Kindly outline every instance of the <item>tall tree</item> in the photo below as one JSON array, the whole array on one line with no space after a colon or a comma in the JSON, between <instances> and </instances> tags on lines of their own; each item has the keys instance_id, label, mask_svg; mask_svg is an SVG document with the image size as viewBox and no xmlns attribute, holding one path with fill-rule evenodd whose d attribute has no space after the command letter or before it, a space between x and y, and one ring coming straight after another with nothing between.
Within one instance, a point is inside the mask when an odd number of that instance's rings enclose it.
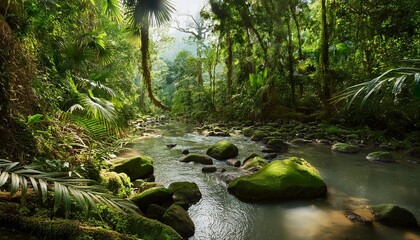
<instances>
[{"instance_id":1,"label":"tall tree","mask_svg":"<svg viewBox=\"0 0 420 240\"><path fill-rule=\"evenodd\" d=\"M130 22L134 29L140 29L141 49L142 60L141 60L143 80L147 89L149 97L153 104L158 107L165 110L170 110L170 108L161 103L155 96L153 92L151 73L149 34L149 28L153 25L159 26L171 19L171 14L174 12L175 8L173 4L170 0L125 0L124 3L128 9L127 14Z\"/></svg>"}]
</instances>

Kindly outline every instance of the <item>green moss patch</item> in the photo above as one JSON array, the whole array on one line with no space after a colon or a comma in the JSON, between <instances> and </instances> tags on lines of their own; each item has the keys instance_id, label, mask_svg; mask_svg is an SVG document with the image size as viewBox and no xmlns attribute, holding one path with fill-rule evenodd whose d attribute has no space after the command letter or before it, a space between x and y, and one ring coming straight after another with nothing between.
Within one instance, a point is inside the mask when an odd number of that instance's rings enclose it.
<instances>
[{"instance_id":1,"label":"green moss patch","mask_svg":"<svg viewBox=\"0 0 420 240\"><path fill-rule=\"evenodd\" d=\"M360 151L360 147L357 147L359 146L343 143L336 143L330 148L334 151L342 153L350 153L350 154L359 152Z\"/></svg>"},{"instance_id":2,"label":"green moss patch","mask_svg":"<svg viewBox=\"0 0 420 240\"><path fill-rule=\"evenodd\" d=\"M188 238L193 236L195 232L195 226L193 222L187 212L180 206L176 204L173 204L168 208L163 216L162 221L164 223L176 230L183 238Z\"/></svg>"},{"instance_id":3,"label":"green moss patch","mask_svg":"<svg viewBox=\"0 0 420 240\"><path fill-rule=\"evenodd\" d=\"M375 205L370 207L375 218L375 220L386 225L391 226L402 226L406 227L417 228L418 226L415 216L410 212L406 209L394 204L383 204L381 205Z\"/></svg>"},{"instance_id":4,"label":"green moss patch","mask_svg":"<svg viewBox=\"0 0 420 240\"><path fill-rule=\"evenodd\" d=\"M200 199L201 199L202 195L196 183L190 182L174 182L169 185L168 189L172 191L173 193L173 200L181 204L185 204L189 205L197 203Z\"/></svg>"},{"instance_id":5,"label":"green moss patch","mask_svg":"<svg viewBox=\"0 0 420 240\"><path fill-rule=\"evenodd\" d=\"M216 159L221 160L227 160L227 159L236 157L238 154L238 150L237 146L232 143L228 141L219 141L207 150L206 154Z\"/></svg>"},{"instance_id":6,"label":"green moss patch","mask_svg":"<svg viewBox=\"0 0 420 240\"><path fill-rule=\"evenodd\" d=\"M242 176L232 181L228 186L228 191L240 199L246 201L269 201L293 199L317 198L325 196L327 191L326 186L317 170L304 159L294 157L282 161L277 160L270 163L257 172L253 174Z\"/></svg>"},{"instance_id":7,"label":"green moss patch","mask_svg":"<svg viewBox=\"0 0 420 240\"><path fill-rule=\"evenodd\" d=\"M390 163L395 162L395 161L392 154L390 152L378 151L379 152L375 152L369 153L366 157L366 159L373 162L379 162Z\"/></svg>"},{"instance_id":8,"label":"green moss patch","mask_svg":"<svg viewBox=\"0 0 420 240\"><path fill-rule=\"evenodd\" d=\"M145 156L138 156L126 159L114 160L112 169L110 170L119 173L123 173L127 174L130 178L131 180L135 180L141 178L146 178L153 174L154 171L153 162L152 158Z\"/></svg>"},{"instance_id":9,"label":"green moss patch","mask_svg":"<svg viewBox=\"0 0 420 240\"><path fill-rule=\"evenodd\" d=\"M155 204L162 205L169 202L172 202L173 190L162 187L155 187L146 190L137 195L133 196L130 200L136 204L142 211L146 211L149 205L151 204Z\"/></svg>"},{"instance_id":10,"label":"green moss patch","mask_svg":"<svg viewBox=\"0 0 420 240\"><path fill-rule=\"evenodd\" d=\"M265 159L261 157L255 157L253 158L248 160L241 168L241 169L249 171L256 171L260 170L260 169L268 164L266 160L267 159Z\"/></svg>"},{"instance_id":11,"label":"green moss patch","mask_svg":"<svg viewBox=\"0 0 420 240\"><path fill-rule=\"evenodd\" d=\"M213 160L209 156L198 154L190 154L179 161L184 162L192 162L207 165L211 165L213 164Z\"/></svg>"}]
</instances>

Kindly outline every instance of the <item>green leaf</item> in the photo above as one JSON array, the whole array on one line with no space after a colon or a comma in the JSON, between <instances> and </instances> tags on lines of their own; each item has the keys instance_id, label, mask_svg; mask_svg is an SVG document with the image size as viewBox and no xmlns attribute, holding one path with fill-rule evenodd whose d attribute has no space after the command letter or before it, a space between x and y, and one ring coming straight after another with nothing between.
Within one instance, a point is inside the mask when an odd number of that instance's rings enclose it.
<instances>
[{"instance_id":1,"label":"green leaf","mask_svg":"<svg viewBox=\"0 0 420 240\"><path fill-rule=\"evenodd\" d=\"M9 173L7 172L2 172L2 174L0 176L0 187L4 185L7 181L9 177Z\"/></svg>"},{"instance_id":2,"label":"green leaf","mask_svg":"<svg viewBox=\"0 0 420 240\"><path fill-rule=\"evenodd\" d=\"M415 73L414 76L414 88L413 90L415 97L420 98L420 73Z\"/></svg>"},{"instance_id":3,"label":"green leaf","mask_svg":"<svg viewBox=\"0 0 420 240\"><path fill-rule=\"evenodd\" d=\"M42 200L44 203L47 199L47 195L48 191L47 183L44 180L40 179L38 179L38 180L40 187Z\"/></svg>"},{"instance_id":4,"label":"green leaf","mask_svg":"<svg viewBox=\"0 0 420 240\"><path fill-rule=\"evenodd\" d=\"M32 125L40 121L40 120L42 116L41 114L34 114L36 115L32 115L28 116L28 118L27 125L31 126Z\"/></svg>"},{"instance_id":5,"label":"green leaf","mask_svg":"<svg viewBox=\"0 0 420 240\"><path fill-rule=\"evenodd\" d=\"M17 192L19 190L20 180L19 176L15 173L11 173L11 185L10 196L13 197Z\"/></svg>"},{"instance_id":6,"label":"green leaf","mask_svg":"<svg viewBox=\"0 0 420 240\"><path fill-rule=\"evenodd\" d=\"M39 195L39 190L37 182L33 177L29 177L30 180L33 188L35 192L35 193Z\"/></svg>"}]
</instances>

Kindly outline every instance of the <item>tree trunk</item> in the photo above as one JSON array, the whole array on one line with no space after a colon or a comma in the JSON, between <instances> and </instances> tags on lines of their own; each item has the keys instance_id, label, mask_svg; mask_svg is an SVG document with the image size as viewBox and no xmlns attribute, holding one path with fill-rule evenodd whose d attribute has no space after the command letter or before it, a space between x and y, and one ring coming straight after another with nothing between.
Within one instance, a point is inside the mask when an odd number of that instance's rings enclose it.
<instances>
[{"instance_id":1,"label":"tree trunk","mask_svg":"<svg viewBox=\"0 0 420 240\"><path fill-rule=\"evenodd\" d=\"M202 87L203 85L203 68L202 57L201 46L201 42L200 42L198 43L197 44L197 58L198 72L197 77L198 82L198 86ZM201 41L200 39L199 41Z\"/></svg>"},{"instance_id":2,"label":"tree trunk","mask_svg":"<svg viewBox=\"0 0 420 240\"><path fill-rule=\"evenodd\" d=\"M151 68L150 64L149 45L149 27L148 23L143 23L141 27L141 44L142 64L142 68L143 80L148 92L148 95L152 103L157 107L161 109L169 111L171 109L170 108L164 105L154 96L151 79Z\"/></svg>"},{"instance_id":3,"label":"tree trunk","mask_svg":"<svg viewBox=\"0 0 420 240\"><path fill-rule=\"evenodd\" d=\"M233 40L230 31L226 33L226 41L228 48L228 55L226 60L227 72L227 84L228 92L231 93L233 92L232 86L233 84Z\"/></svg>"},{"instance_id":4,"label":"tree trunk","mask_svg":"<svg viewBox=\"0 0 420 240\"><path fill-rule=\"evenodd\" d=\"M321 51L319 68L319 78L320 76L322 94L321 98L323 105L325 114L328 116L332 113L332 108L331 104L329 100L331 97L331 84L329 76L329 57L328 53L329 45L328 40L329 42L328 28L327 21L327 17L326 0L321 0L321 32L322 36L321 41Z\"/></svg>"},{"instance_id":5,"label":"tree trunk","mask_svg":"<svg viewBox=\"0 0 420 240\"><path fill-rule=\"evenodd\" d=\"M302 46L302 42L300 29L300 25L298 20L296 14L295 10L291 4L289 4L290 9L292 16L292 17L296 26L298 42L298 58L299 60L303 59Z\"/></svg>"},{"instance_id":6,"label":"tree trunk","mask_svg":"<svg viewBox=\"0 0 420 240\"><path fill-rule=\"evenodd\" d=\"M294 63L293 52L292 39L292 35L290 23L290 19L288 18L286 18L288 34L288 48L287 46L288 52L288 63L289 77L289 81L291 89L291 103L293 107L295 104L295 88L294 69Z\"/></svg>"}]
</instances>

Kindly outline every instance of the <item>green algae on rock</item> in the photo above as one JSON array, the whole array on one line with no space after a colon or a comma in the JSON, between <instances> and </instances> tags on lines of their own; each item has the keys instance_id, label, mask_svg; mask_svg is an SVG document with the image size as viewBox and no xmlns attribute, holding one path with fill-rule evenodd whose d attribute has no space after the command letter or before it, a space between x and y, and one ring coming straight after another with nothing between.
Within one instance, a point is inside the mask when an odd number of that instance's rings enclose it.
<instances>
[{"instance_id":1,"label":"green algae on rock","mask_svg":"<svg viewBox=\"0 0 420 240\"><path fill-rule=\"evenodd\" d=\"M392 154L389 152L379 151L377 152L373 152L368 154L366 157L367 160L374 162L392 163L395 162L395 161Z\"/></svg>"},{"instance_id":2,"label":"green algae on rock","mask_svg":"<svg viewBox=\"0 0 420 240\"><path fill-rule=\"evenodd\" d=\"M238 149L236 145L229 141L219 141L212 146L207 150L206 154L218 160L226 160L238 156Z\"/></svg>"},{"instance_id":3,"label":"green algae on rock","mask_svg":"<svg viewBox=\"0 0 420 240\"><path fill-rule=\"evenodd\" d=\"M186 210L177 204L172 204L166 211L163 216L162 218L162 222L167 225L171 227L177 232L184 238L188 238L193 236L195 232L195 227L194 223L191 219Z\"/></svg>"},{"instance_id":4,"label":"green algae on rock","mask_svg":"<svg viewBox=\"0 0 420 240\"><path fill-rule=\"evenodd\" d=\"M257 172L256 173L239 177L232 181L228 186L228 191L240 199L246 201L270 201L296 199L306 199L324 197L327 192L327 187L316 169L306 161L300 158L293 157L285 160L277 160L270 163Z\"/></svg>"},{"instance_id":5,"label":"green algae on rock","mask_svg":"<svg viewBox=\"0 0 420 240\"><path fill-rule=\"evenodd\" d=\"M249 171L257 171L259 170L268 164L266 160L267 159L265 159L261 157L257 156L257 157L252 158L246 161L246 162L241 168L241 169Z\"/></svg>"},{"instance_id":6,"label":"green algae on rock","mask_svg":"<svg viewBox=\"0 0 420 240\"><path fill-rule=\"evenodd\" d=\"M142 192L137 195L133 196L130 200L138 206L142 211L146 211L147 207L152 204L157 204L161 205L170 202L172 202L173 192L172 190L162 187L155 187L146 190Z\"/></svg>"},{"instance_id":7,"label":"green algae on rock","mask_svg":"<svg viewBox=\"0 0 420 240\"><path fill-rule=\"evenodd\" d=\"M335 143L331 148L331 150L342 153L356 153L360 151L360 150L359 146L343 143Z\"/></svg>"},{"instance_id":8,"label":"green algae on rock","mask_svg":"<svg viewBox=\"0 0 420 240\"><path fill-rule=\"evenodd\" d=\"M391 226L399 226L417 228L418 226L415 216L408 210L397 205L391 204L383 204L379 205L370 206L370 207L375 218L375 220L386 225Z\"/></svg>"},{"instance_id":9,"label":"green algae on rock","mask_svg":"<svg viewBox=\"0 0 420 240\"><path fill-rule=\"evenodd\" d=\"M186 163L192 162L201 164L206 165L212 165L213 163L213 159L208 156L200 154L190 154L179 160L182 162L188 162Z\"/></svg>"},{"instance_id":10,"label":"green algae on rock","mask_svg":"<svg viewBox=\"0 0 420 240\"><path fill-rule=\"evenodd\" d=\"M154 171L153 162L152 158L145 156L138 156L134 157L125 159L118 159L113 161L113 166L110 171L114 171L118 173L123 173L127 174L130 178L133 181L140 178L146 178L152 175Z\"/></svg>"}]
</instances>

